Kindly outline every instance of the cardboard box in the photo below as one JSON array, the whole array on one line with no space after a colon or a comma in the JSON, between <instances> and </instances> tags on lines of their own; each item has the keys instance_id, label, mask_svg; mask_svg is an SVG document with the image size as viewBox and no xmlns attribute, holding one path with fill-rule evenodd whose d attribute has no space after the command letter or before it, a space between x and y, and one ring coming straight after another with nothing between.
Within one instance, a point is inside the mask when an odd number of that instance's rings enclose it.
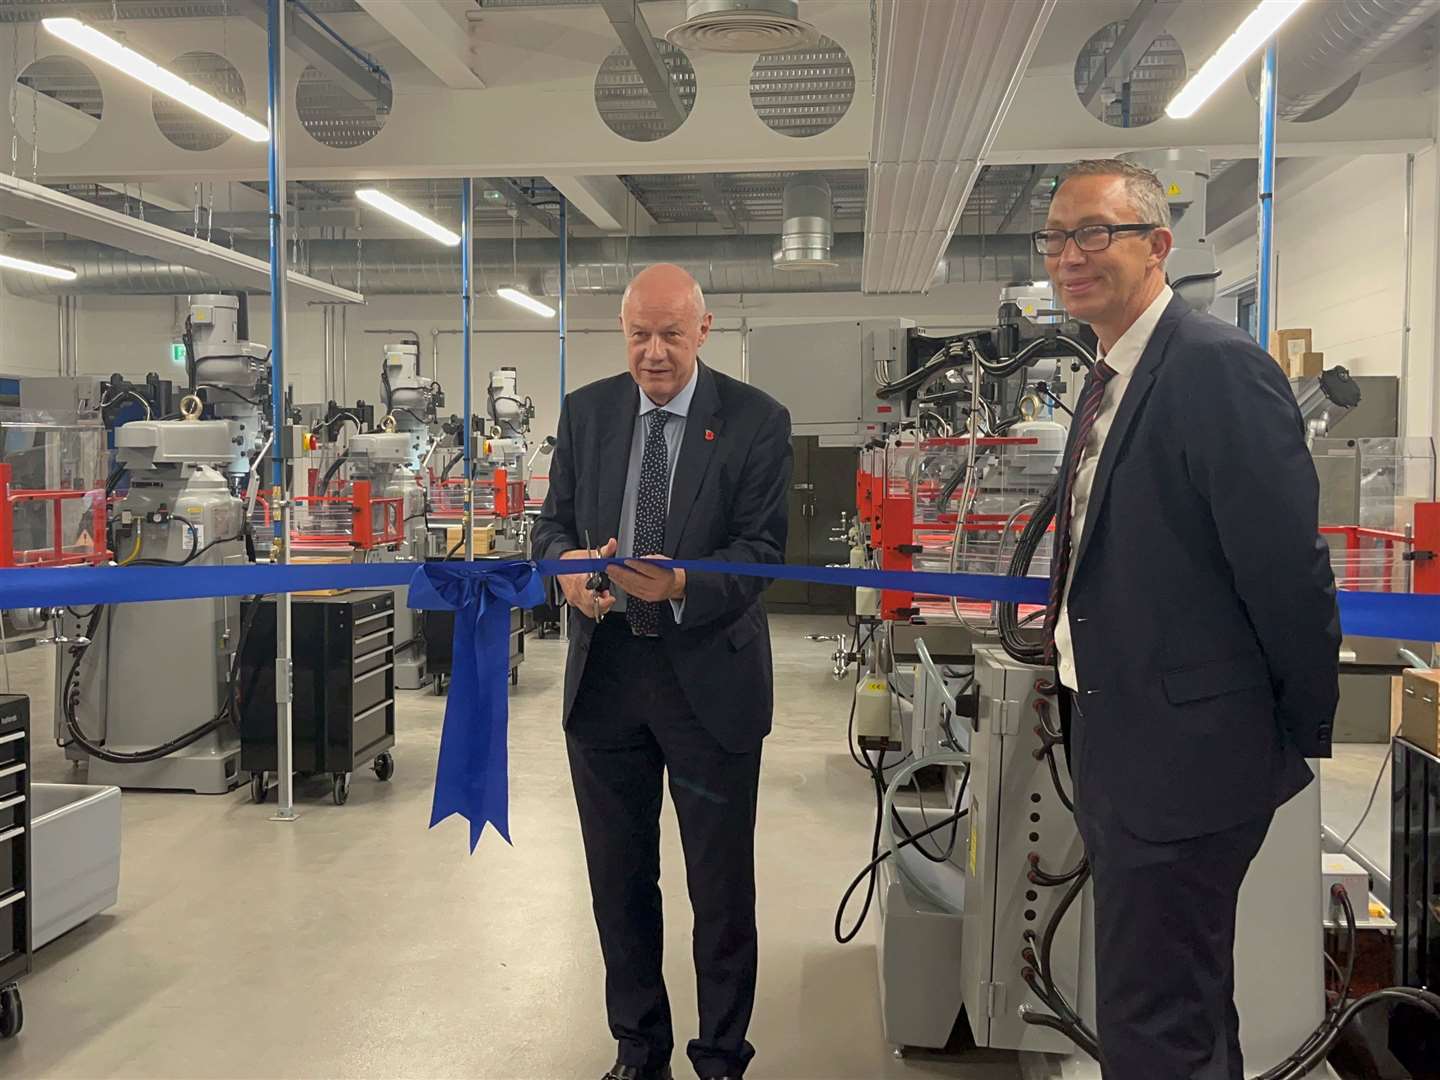
<instances>
[{"instance_id":1,"label":"cardboard box","mask_svg":"<svg viewBox=\"0 0 1440 1080\"><path fill-rule=\"evenodd\" d=\"M495 530L493 526L475 526L472 531L474 538L474 554L488 554L494 550L495 542ZM446 530L446 553L458 547L463 552L464 525L449 525Z\"/></svg>"},{"instance_id":2,"label":"cardboard box","mask_svg":"<svg viewBox=\"0 0 1440 1080\"><path fill-rule=\"evenodd\" d=\"M1280 329L1272 331L1270 346L1271 354L1283 368L1288 370L1293 364L1301 362L1304 355L1313 351L1312 331L1308 328Z\"/></svg>"},{"instance_id":3,"label":"cardboard box","mask_svg":"<svg viewBox=\"0 0 1440 1080\"><path fill-rule=\"evenodd\" d=\"M1305 352L1298 361L1292 359L1289 372L1290 378L1318 377L1324 369L1324 354L1320 352Z\"/></svg>"},{"instance_id":4,"label":"cardboard box","mask_svg":"<svg viewBox=\"0 0 1440 1080\"><path fill-rule=\"evenodd\" d=\"M1440 755L1440 669L1406 669L1403 674L1402 704L1400 736L1415 745L1434 755Z\"/></svg>"}]
</instances>

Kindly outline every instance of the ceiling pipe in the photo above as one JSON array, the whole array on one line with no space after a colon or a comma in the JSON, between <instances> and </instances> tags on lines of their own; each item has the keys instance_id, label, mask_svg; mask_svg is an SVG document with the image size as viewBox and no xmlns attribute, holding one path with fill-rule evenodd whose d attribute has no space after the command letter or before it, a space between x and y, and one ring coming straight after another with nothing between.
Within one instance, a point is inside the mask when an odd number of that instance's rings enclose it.
<instances>
[{"instance_id":1,"label":"ceiling pipe","mask_svg":"<svg viewBox=\"0 0 1440 1080\"><path fill-rule=\"evenodd\" d=\"M773 236L684 236L571 238L567 285L572 293L618 294L644 267L665 261L685 267L709 294L859 292L864 241L858 232L836 235L830 254L835 269L816 271L776 271L773 261ZM303 269L316 278L350 286L362 275L366 295L453 294L459 289L459 262L454 251L420 240L365 241L362 256L352 240L313 240L305 243ZM78 278L55 289L31 274L4 273L5 288L16 295L36 297L67 294L162 295L215 292L227 284L214 277L82 240L47 243L46 257L75 269ZM932 284L999 283L1031 280L1044 273L1027 234L954 237ZM482 240L475 245L475 288L486 294L518 277L534 295L559 295L556 241L531 239L519 242L512 272L511 244ZM240 248L261 251L262 245L242 242Z\"/></svg>"},{"instance_id":2,"label":"ceiling pipe","mask_svg":"<svg viewBox=\"0 0 1440 1080\"><path fill-rule=\"evenodd\" d=\"M774 252L773 263L776 269L785 271L829 269L836 265L831 256L834 240L832 217L833 203L831 187L823 176L802 174L788 179L783 192L783 217L782 230Z\"/></svg>"},{"instance_id":3,"label":"ceiling pipe","mask_svg":"<svg viewBox=\"0 0 1440 1080\"><path fill-rule=\"evenodd\" d=\"M1300 119L1362 71L1373 60L1440 11L1440 0L1331 0L1327 3L1309 4L1278 34L1278 118L1290 121Z\"/></svg>"}]
</instances>

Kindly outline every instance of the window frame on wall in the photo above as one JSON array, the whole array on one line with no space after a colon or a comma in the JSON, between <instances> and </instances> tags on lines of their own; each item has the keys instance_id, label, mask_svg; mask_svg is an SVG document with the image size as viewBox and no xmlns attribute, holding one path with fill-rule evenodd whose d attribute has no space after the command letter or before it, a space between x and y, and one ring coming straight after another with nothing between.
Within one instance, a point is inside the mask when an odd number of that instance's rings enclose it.
<instances>
[{"instance_id":1,"label":"window frame on wall","mask_svg":"<svg viewBox=\"0 0 1440 1080\"><path fill-rule=\"evenodd\" d=\"M1245 331L1255 340L1258 329L1258 288L1256 276L1252 276L1221 290L1217 295L1216 303L1213 310L1215 314Z\"/></svg>"}]
</instances>

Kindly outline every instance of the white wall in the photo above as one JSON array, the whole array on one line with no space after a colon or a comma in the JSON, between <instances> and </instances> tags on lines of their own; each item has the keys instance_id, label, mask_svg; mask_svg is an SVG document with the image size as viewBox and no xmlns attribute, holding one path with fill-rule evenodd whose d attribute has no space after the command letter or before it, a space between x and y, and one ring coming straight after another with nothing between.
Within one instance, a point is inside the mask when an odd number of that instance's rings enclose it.
<instances>
[{"instance_id":1,"label":"white wall","mask_svg":"<svg viewBox=\"0 0 1440 1080\"><path fill-rule=\"evenodd\" d=\"M990 325L998 305L998 284L943 287L926 296L868 297L855 294L729 295L710 298L717 328L703 354L707 364L738 378L741 374L741 319L754 326L785 322L815 322L890 315L911 318L936 331ZM375 402L379 395L379 367L382 345L395 336L365 333L385 328L413 329L421 336L424 373L431 374L432 342L438 344L438 378L447 392L446 412L460 414L462 407L459 301L447 296L379 296L346 314L347 373L344 387L330 387L328 397ZM184 316L183 297L86 296L79 302L78 371L102 375L118 372L136 378L151 370L180 381L184 371L170 362L169 349ZM536 403L535 433L553 433L559 412L558 342L554 322L527 315L498 300L482 296L475 303L472 354L476 411L482 411L488 371L499 366L517 367L521 390ZM58 318L56 300L17 297L0 290L0 375L55 374L58 369ZM573 389L624 369L625 358L617 321L619 296L578 296L572 304L567 345L567 389ZM300 402L324 402L323 317L319 308L297 307L290 313L286 380ZM251 297L251 339L270 343L269 297ZM840 364L860 362L858 357L815 356L816 378ZM433 330L449 331L432 340Z\"/></svg>"},{"instance_id":2,"label":"white wall","mask_svg":"<svg viewBox=\"0 0 1440 1080\"><path fill-rule=\"evenodd\" d=\"M1372 155L1343 160L1328 159L1322 170L1306 169L1300 177L1282 161L1276 192L1277 273L1273 325L1279 328L1310 327L1315 348L1325 354L1326 366L1341 364L1357 375L1401 375L1405 273L1405 159L1403 155ZM1256 275L1256 242L1253 216L1246 214L1230 243L1217 242L1216 257L1222 271L1221 290Z\"/></svg>"}]
</instances>

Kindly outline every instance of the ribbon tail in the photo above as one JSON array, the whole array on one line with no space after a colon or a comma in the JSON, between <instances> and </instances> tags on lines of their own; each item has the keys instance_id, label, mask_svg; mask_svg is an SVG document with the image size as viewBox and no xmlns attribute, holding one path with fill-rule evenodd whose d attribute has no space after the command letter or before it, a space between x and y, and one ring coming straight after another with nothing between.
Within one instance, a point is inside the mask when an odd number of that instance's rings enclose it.
<instances>
[{"instance_id":1,"label":"ribbon tail","mask_svg":"<svg viewBox=\"0 0 1440 1080\"><path fill-rule=\"evenodd\" d=\"M509 843L507 758L508 700L507 688L509 608L477 597L456 612L451 686L447 701L437 765L431 828L455 813L468 819L472 854L488 822ZM494 658L486 664L485 651L489 650Z\"/></svg>"}]
</instances>

